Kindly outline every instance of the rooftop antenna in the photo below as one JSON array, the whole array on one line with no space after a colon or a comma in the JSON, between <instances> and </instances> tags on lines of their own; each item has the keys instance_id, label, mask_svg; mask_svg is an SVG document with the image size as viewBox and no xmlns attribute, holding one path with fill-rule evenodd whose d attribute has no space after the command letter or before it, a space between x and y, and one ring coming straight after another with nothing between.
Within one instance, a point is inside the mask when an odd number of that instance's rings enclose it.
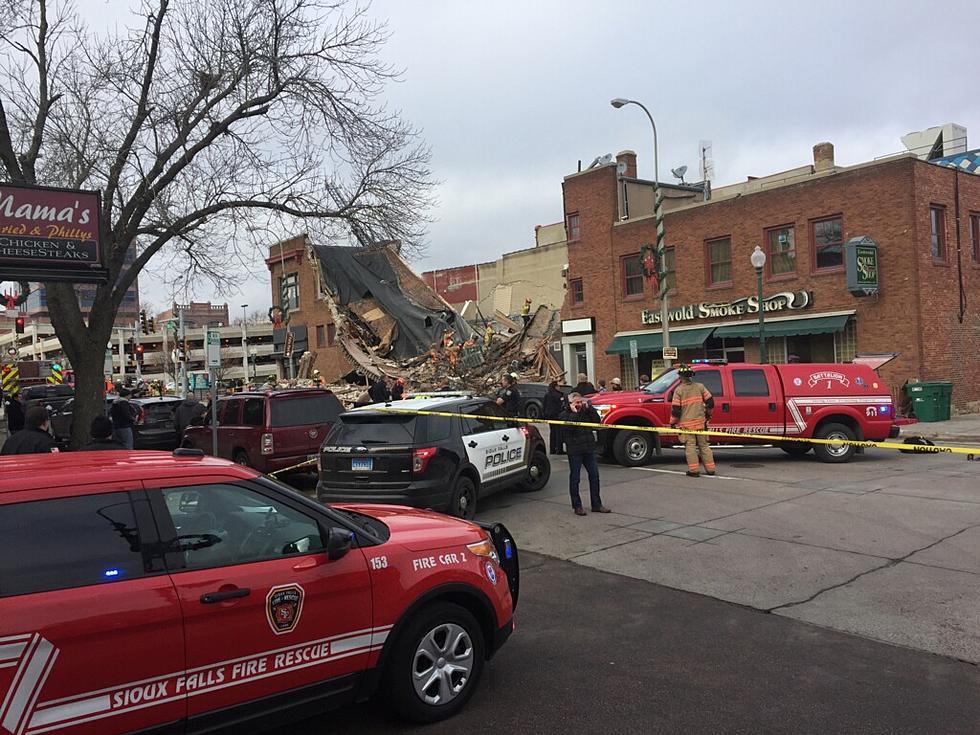
<instances>
[{"instance_id":1,"label":"rooftop antenna","mask_svg":"<svg viewBox=\"0 0 980 735\"><path fill-rule=\"evenodd\" d=\"M714 177L714 166L712 144L711 140L700 140L699 145L700 175L703 181L710 182Z\"/></svg>"},{"instance_id":2,"label":"rooftop antenna","mask_svg":"<svg viewBox=\"0 0 980 735\"><path fill-rule=\"evenodd\" d=\"M687 183L683 180L688 168L687 165L682 165L678 167L671 170L672 175L680 180L681 184Z\"/></svg>"}]
</instances>

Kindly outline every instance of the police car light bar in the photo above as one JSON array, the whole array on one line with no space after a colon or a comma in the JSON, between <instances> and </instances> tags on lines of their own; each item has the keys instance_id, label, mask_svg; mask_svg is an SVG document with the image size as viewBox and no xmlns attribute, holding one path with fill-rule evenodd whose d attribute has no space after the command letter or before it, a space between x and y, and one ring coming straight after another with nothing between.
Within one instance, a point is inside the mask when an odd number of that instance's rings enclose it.
<instances>
[{"instance_id":1,"label":"police car light bar","mask_svg":"<svg viewBox=\"0 0 980 735\"><path fill-rule=\"evenodd\" d=\"M724 365L728 364L727 359L694 359L690 361L690 364L703 364L720 365Z\"/></svg>"}]
</instances>

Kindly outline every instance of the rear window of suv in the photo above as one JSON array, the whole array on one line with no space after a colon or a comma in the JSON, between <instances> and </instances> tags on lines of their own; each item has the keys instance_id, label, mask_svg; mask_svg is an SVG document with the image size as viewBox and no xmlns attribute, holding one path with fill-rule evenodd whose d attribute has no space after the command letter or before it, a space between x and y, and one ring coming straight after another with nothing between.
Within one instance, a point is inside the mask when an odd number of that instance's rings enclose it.
<instances>
[{"instance_id":1,"label":"rear window of suv","mask_svg":"<svg viewBox=\"0 0 980 735\"><path fill-rule=\"evenodd\" d=\"M413 444L415 440L417 417L410 415L397 415L359 414L355 413L342 416L327 438L327 443L339 445L364 444Z\"/></svg>"},{"instance_id":2,"label":"rear window of suv","mask_svg":"<svg viewBox=\"0 0 980 735\"><path fill-rule=\"evenodd\" d=\"M270 426L275 427L283 427L298 426L336 422L343 408L338 399L331 392L320 395L306 395L293 398L281 398L275 397L270 400L271 408L271 415Z\"/></svg>"}]
</instances>

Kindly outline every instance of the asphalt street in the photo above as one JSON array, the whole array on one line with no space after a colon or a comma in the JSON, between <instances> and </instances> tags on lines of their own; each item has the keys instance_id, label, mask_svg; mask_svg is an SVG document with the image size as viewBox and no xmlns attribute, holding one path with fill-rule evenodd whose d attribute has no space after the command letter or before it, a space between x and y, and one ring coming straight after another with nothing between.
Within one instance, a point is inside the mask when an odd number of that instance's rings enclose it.
<instances>
[{"instance_id":1,"label":"asphalt street","mask_svg":"<svg viewBox=\"0 0 980 735\"><path fill-rule=\"evenodd\" d=\"M424 728L422 732L485 732L980 733L980 485L976 481L980 466L960 457L914 456L873 450L844 466L790 459L775 449L720 450L718 478L687 478L676 451L641 469L602 464L603 498L615 513L578 518L571 513L567 496L567 464L555 457L552 481L534 495L505 492L481 501L480 517L506 522L524 549L522 591L517 633L493 662L469 707L453 721ZM390 721L374 703L347 709L290 729L289 733L420 731Z\"/></svg>"}]
</instances>

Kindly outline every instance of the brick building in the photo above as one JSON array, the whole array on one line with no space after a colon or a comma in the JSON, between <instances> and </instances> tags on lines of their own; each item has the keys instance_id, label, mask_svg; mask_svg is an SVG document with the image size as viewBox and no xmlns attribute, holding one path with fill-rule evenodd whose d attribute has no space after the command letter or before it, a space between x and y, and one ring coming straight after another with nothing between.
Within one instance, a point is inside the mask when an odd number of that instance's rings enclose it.
<instances>
[{"instance_id":1,"label":"brick building","mask_svg":"<svg viewBox=\"0 0 980 735\"><path fill-rule=\"evenodd\" d=\"M179 319L180 312L183 311L184 324L185 328L192 329L211 327L230 326L228 304L213 304L209 302L191 302L187 304L181 304L173 303L171 308L155 316L155 322L159 324L174 319Z\"/></svg>"},{"instance_id":2,"label":"brick building","mask_svg":"<svg viewBox=\"0 0 980 735\"><path fill-rule=\"evenodd\" d=\"M271 245L266 263L270 273L273 304L279 304L281 287L285 286L289 301L289 327L294 336L293 371L304 350L316 352L315 369L319 370L323 378L329 382L351 371L352 367L336 340L334 320L327 301L321 297L318 269L309 257L307 236L303 234ZM286 329L275 329L274 334L275 353L283 376L287 374L283 354Z\"/></svg>"},{"instance_id":3,"label":"brick building","mask_svg":"<svg viewBox=\"0 0 980 735\"><path fill-rule=\"evenodd\" d=\"M756 275L748 257L757 244L767 253L764 283L767 344L770 362L785 361L790 354L806 361L848 361L859 353L898 353L880 372L894 389L908 379L953 381L953 405L960 409L980 406L980 176L976 176L977 151L951 157L941 144L925 154L906 153L852 166L837 166L831 143L815 145L813 164L708 192L701 186L668 188L665 210L671 345L679 348L681 360L709 357L751 362L759 359ZM651 183L636 178L636 155L626 150L610 163L564 177L563 200L569 243L568 287L562 314L565 364L599 379L620 375L632 385L637 372L655 374L662 364L659 301L642 275L639 248L656 240ZM843 250L847 240L866 235L878 244L879 294L858 297L847 290ZM639 357L633 363L629 341L636 340Z\"/></svg>"}]
</instances>

